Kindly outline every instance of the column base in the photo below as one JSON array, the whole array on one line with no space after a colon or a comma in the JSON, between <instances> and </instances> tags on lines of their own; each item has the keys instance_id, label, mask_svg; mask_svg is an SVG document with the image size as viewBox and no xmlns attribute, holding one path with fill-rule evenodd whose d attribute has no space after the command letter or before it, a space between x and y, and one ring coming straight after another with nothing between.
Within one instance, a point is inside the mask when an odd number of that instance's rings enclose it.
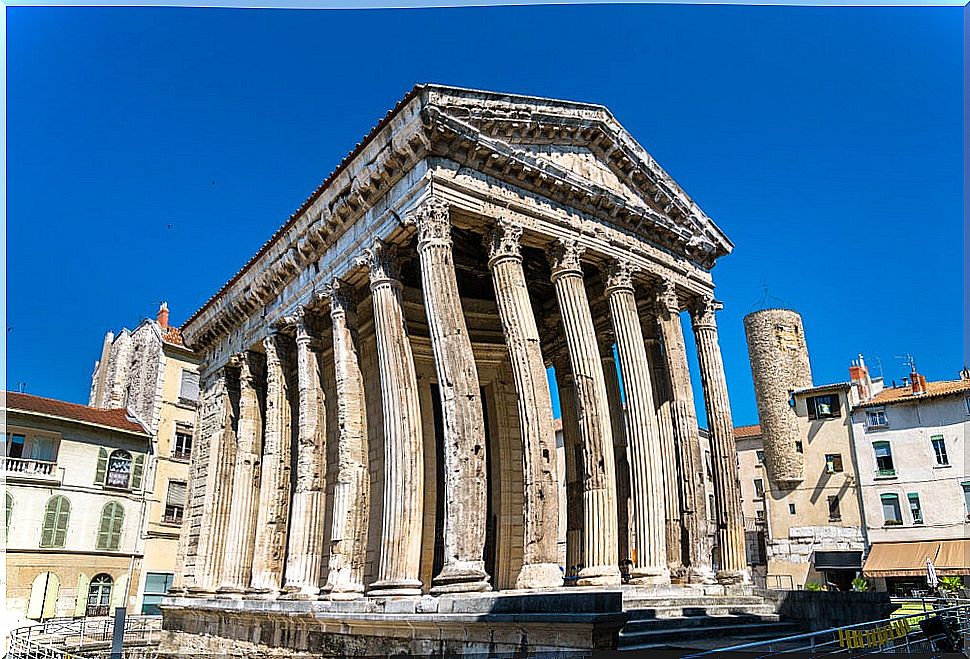
<instances>
[{"instance_id":1,"label":"column base","mask_svg":"<svg viewBox=\"0 0 970 659\"><path fill-rule=\"evenodd\" d=\"M258 588L250 588L245 592L244 597L245 599L258 600L273 600L278 598L281 593L280 589Z\"/></svg>"},{"instance_id":2,"label":"column base","mask_svg":"<svg viewBox=\"0 0 970 659\"><path fill-rule=\"evenodd\" d=\"M636 585L667 585L671 583L670 572L667 568L651 568L635 567L631 569L629 583Z\"/></svg>"},{"instance_id":3,"label":"column base","mask_svg":"<svg viewBox=\"0 0 970 659\"><path fill-rule=\"evenodd\" d=\"M484 563L480 561L455 561L445 565L441 571L432 581L433 586L430 591L431 595L454 593L483 592L492 590L489 581L490 577L484 569Z\"/></svg>"},{"instance_id":4,"label":"column base","mask_svg":"<svg viewBox=\"0 0 970 659\"><path fill-rule=\"evenodd\" d=\"M422 584L420 580L416 579L407 579L393 580L389 579L372 583L367 589L365 594L369 597L414 596L420 596L422 593Z\"/></svg>"},{"instance_id":5,"label":"column base","mask_svg":"<svg viewBox=\"0 0 970 659\"><path fill-rule=\"evenodd\" d=\"M330 587L325 599L337 601L346 601L358 599L364 596L365 589L363 584L352 584L339 584Z\"/></svg>"},{"instance_id":6,"label":"column base","mask_svg":"<svg viewBox=\"0 0 970 659\"><path fill-rule=\"evenodd\" d=\"M721 570L716 573L716 579L718 583L728 585L742 585L751 583L751 577L750 572L747 568L739 570Z\"/></svg>"},{"instance_id":7,"label":"column base","mask_svg":"<svg viewBox=\"0 0 970 659\"><path fill-rule=\"evenodd\" d=\"M690 567L687 571L687 582L690 584L698 584L711 585L717 582L714 572L710 567L700 566L696 567Z\"/></svg>"},{"instance_id":8,"label":"column base","mask_svg":"<svg viewBox=\"0 0 970 659\"><path fill-rule=\"evenodd\" d=\"M241 587L224 585L219 587L215 592L216 596L235 598L242 598L247 593L247 589Z\"/></svg>"},{"instance_id":9,"label":"column base","mask_svg":"<svg viewBox=\"0 0 970 659\"><path fill-rule=\"evenodd\" d=\"M535 563L533 564L526 564L522 566L515 582L515 589L535 589L556 588L563 585L563 573L558 564L554 563Z\"/></svg>"},{"instance_id":10,"label":"column base","mask_svg":"<svg viewBox=\"0 0 970 659\"><path fill-rule=\"evenodd\" d=\"M320 599L320 588L307 586L285 586L282 592L277 599L284 600L301 600L305 601L312 600Z\"/></svg>"},{"instance_id":11,"label":"column base","mask_svg":"<svg viewBox=\"0 0 970 659\"><path fill-rule=\"evenodd\" d=\"M605 565L603 566L594 566L581 569L575 582L577 586L584 586L621 585L621 575L618 567L611 565Z\"/></svg>"}]
</instances>

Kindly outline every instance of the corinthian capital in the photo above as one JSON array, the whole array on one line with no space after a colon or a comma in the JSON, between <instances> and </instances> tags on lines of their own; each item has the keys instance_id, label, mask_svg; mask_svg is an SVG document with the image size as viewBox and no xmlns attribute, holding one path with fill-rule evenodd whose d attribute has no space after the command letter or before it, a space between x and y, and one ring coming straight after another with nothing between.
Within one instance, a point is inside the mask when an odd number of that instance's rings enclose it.
<instances>
[{"instance_id":1,"label":"corinthian capital","mask_svg":"<svg viewBox=\"0 0 970 659\"><path fill-rule=\"evenodd\" d=\"M680 311L680 301L676 291L676 287L672 279L664 278L659 281L655 290L655 299L658 310L671 314L678 314Z\"/></svg>"},{"instance_id":2,"label":"corinthian capital","mask_svg":"<svg viewBox=\"0 0 970 659\"><path fill-rule=\"evenodd\" d=\"M723 308L723 304L715 299L712 295L705 295L696 298L690 310L692 322L696 328L716 328L716 321L715 314Z\"/></svg>"},{"instance_id":3,"label":"corinthian capital","mask_svg":"<svg viewBox=\"0 0 970 659\"><path fill-rule=\"evenodd\" d=\"M397 247L378 239L356 259L356 265L367 268L372 288L383 283L388 283L399 285L399 271L397 259Z\"/></svg>"},{"instance_id":4,"label":"corinthian capital","mask_svg":"<svg viewBox=\"0 0 970 659\"><path fill-rule=\"evenodd\" d=\"M495 261L502 258L512 258L521 259L521 250L520 241L523 231L523 227L509 218L500 217L485 235L484 243L488 253L488 260L490 265Z\"/></svg>"},{"instance_id":5,"label":"corinthian capital","mask_svg":"<svg viewBox=\"0 0 970 659\"><path fill-rule=\"evenodd\" d=\"M351 286L339 278L335 277L318 292L319 299L329 301L331 317L344 317L349 312L353 311L357 302L355 292Z\"/></svg>"},{"instance_id":6,"label":"corinthian capital","mask_svg":"<svg viewBox=\"0 0 970 659\"><path fill-rule=\"evenodd\" d=\"M405 225L413 225L417 227L419 239L419 247L428 243L451 244L451 231L450 212L448 203L439 197L432 195L426 199L416 208L406 214Z\"/></svg>"},{"instance_id":7,"label":"corinthian capital","mask_svg":"<svg viewBox=\"0 0 970 659\"><path fill-rule=\"evenodd\" d=\"M607 265L604 278L605 290L608 296L612 290L633 290L633 276L639 269L629 261L624 259L614 259Z\"/></svg>"},{"instance_id":8,"label":"corinthian capital","mask_svg":"<svg viewBox=\"0 0 970 659\"><path fill-rule=\"evenodd\" d=\"M279 369L281 365L280 346L278 342L276 334L272 334L263 338L262 342L265 351L267 363L267 368L273 370Z\"/></svg>"},{"instance_id":9,"label":"corinthian capital","mask_svg":"<svg viewBox=\"0 0 970 659\"><path fill-rule=\"evenodd\" d=\"M547 248L547 257L552 270L553 279L569 273L582 275L581 257L585 250L579 243L578 239L563 238L556 241Z\"/></svg>"}]
</instances>

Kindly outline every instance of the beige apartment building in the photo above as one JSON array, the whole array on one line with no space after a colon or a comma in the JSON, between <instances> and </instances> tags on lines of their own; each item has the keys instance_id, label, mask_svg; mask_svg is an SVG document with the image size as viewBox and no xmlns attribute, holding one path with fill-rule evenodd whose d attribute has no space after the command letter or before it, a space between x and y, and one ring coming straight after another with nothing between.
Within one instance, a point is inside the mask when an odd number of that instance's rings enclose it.
<instances>
[{"instance_id":1,"label":"beige apartment building","mask_svg":"<svg viewBox=\"0 0 970 659\"><path fill-rule=\"evenodd\" d=\"M766 478L767 556L766 587L798 589L811 582L834 589L847 590L861 570L865 542L862 530L856 466L852 449L850 410L858 401L858 394L849 382L814 386L801 316L789 309L765 309L748 314L744 319L760 421Z\"/></svg>"},{"instance_id":2,"label":"beige apartment building","mask_svg":"<svg viewBox=\"0 0 970 659\"><path fill-rule=\"evenodd\" d=\"M752 570L752 574L756 581L763 581L766 575L766 533L767 525L765 499L766 481L764 470L764 455L761 428L757 425L735 427L734 432L737 449L743 512L744 517L746 549L748 563Z\"/></svg>"},{"instance_id":3,"label":"beige apartment building","mask_svg":"<svg viewBox=\"0 0 970 659\"><path fill-rule=\"evenodd\" d=\"M169 313L167 306L163 302L155 319L146 319L133 331L123 329L116 337L111 331L106 334L101 357L94 370L89 406L99 408L124 407L147 428L152 438L152 457L146 474L148 510L143 530L144 552L144 571L138 586L138 599L134 610L140 613L159 613L157 605L171 586L175 572L179 538L185 507L189 465L199 389L198 360L184 345L179 330L168 323Z\"/></svg>"},{"instance_id":4,"label":"beige apartment building","mask_svg":"<svg viewBox=\"0 0 970 659\"><path fill-rule=\"evenodd\" d=\"M141 577L143 548L139 534L145 514L146 467L151 449L151 435L121 408L97 410L81 405L8 391L2 408L7 421L4 463L5 515L6 604L3 622L6 629L30 620L108 614L113 607L133 604Z\"/></svg>"}]
</instances>

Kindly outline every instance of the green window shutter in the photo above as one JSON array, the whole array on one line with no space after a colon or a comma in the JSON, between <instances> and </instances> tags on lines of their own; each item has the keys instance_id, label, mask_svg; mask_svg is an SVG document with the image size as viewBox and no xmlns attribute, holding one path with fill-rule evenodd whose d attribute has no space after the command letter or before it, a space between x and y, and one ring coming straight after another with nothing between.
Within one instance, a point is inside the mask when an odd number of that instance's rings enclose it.
<instances>
[{"instance_id":1,"label":"green window shutter","mask_svg":"<svg viewBox=\"0 0 970 659\"><path fill-rule=\"evenodd\" d=\"M48 503L45 512L40 543L40 547L45 548L53 546L54 529L56 521L56 514L53 505L56 498L52 498Z\"/></svg>"},{"instance_id":2,"label":"green window shutter","mask_svg":"<svg viewBox=\"0 0 970 659\"><path fill-rule=\"evenodd\" d=\"M108 455L106 448L100 448L99 450L97 466L96 470L95 483L103 485L105 482L105 477L107 469Z\"/></svg>"},{"instance_id":3,"label":"green window shutter","mask_svg":"<svg viewBox=\"0 0 970 659\"><path fill-rule=\"evenodd\" d=\"M70 512L70 503L68 499L62 496L56 496L49 499L45 512L40 545L43 548L59 548L64 547L66 540L66 534Z\"/></svg>"},{"instance_id":4,"label":"green window shutter","mask_svg":"<svg viewBox=\"0 0 970 659\"><path fill-rule=\"evenodd\" d=\"M4 543L6 543L9 536L10 525L14 503L12 495L8 492L5 495L5 522Z\"/></svg>"},{"instance_id":5,"label":"green window shutter","mask_svg":"<svg viewBox=\"0 0 970 659\"><path fill-rule=\"evenodd\" d=\"M119 548L124 515L124 510L122 506L115 502L110 502L103 508L99 529L97 545L97 549L111 551L115 551Z\"/></svg>"},{"instance_id":6,"label":"green window shutter","mask_svg":"<svg viewBox=\"0 0 970 659\"><path fill-rule=\"evenodd\" d=\"M132 469L132 478L131 487L136 490L140 489L143 478L144 472L145 454L136 454L134 457Z\"/></svg>"},{"instance_id":7,"label":"green window shutter","mask_svg":"<svg viewBox=\"0 0 970 659\"><path fill-rule=\"evenodd\" d=\"M60 501L57 518L55 522L54 537L54 546L59 547L64 547L66 543L66 535L69 521L70 509L70 502L64 497L59 497Z\"/></svg>"}]
</instances>

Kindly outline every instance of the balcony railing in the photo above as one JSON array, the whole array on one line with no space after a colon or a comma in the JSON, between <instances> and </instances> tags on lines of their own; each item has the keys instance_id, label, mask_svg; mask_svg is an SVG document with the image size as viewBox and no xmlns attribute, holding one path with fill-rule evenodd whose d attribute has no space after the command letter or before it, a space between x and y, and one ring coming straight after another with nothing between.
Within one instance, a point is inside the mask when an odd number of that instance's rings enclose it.
<instances>
[{"instance_id":1,"label":"balcony railing","mask_svg":"<svg viewBox=\"0 0 970 659\"><path fill-rule=\"evenodd\" d=\"M33 476L49 478L54 478L56 462L32 459L5 457L5 471L9 474L17 474L27 476Z\"/></svg>"}]
</instances>

